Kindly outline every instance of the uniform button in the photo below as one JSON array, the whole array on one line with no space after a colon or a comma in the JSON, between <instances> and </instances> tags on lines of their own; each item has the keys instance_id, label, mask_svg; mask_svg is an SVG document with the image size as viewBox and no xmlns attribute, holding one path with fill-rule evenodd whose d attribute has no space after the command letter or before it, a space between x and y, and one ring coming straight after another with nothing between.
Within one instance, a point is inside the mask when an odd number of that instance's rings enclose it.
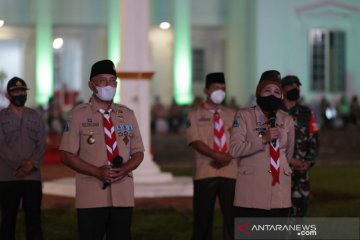
<instances>
[{"instance_id":1,"label":"uniform button","mask_svg":"<svg viewBox=\"0 0 360 240\"><path fill-rule=\"evenodd\" d=\"M268 170L268 173L271 173L271 170Z\"/></svg>"}]
</instances>

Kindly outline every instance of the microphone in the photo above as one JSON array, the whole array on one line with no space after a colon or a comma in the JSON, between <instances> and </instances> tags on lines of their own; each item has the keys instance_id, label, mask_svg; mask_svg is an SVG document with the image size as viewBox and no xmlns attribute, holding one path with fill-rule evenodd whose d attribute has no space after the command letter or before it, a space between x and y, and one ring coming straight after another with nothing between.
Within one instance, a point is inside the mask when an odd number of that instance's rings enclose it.
<instances>
[{"instance_id":1,"label":"microphone","mask_svg":"<svg viewBox=\"0 0 360 240\"><path fill-rule=\"evenodd\" d=\"M270 124L271 129L272 128L275 128L276 126L276 113L274 111L270 111L272 112L269 112L268 116ZM276 139L274 139L271 141L273 146L276 146Z\"/></svg>"},{"instance_id":2,"label":"microphone","mask_svg":"<svg viewBox=\"0 0 360 240\"><path fill-rule=\"evenodd\" d=\"M113 161L113 165L112 168L121 168L123 164L123 158L120 156L116 156L115 158L114 156L112 163ZM106 182L104 182L102 189L104 189L110 185L110 183Z\"/></svg>"}]
</instances>

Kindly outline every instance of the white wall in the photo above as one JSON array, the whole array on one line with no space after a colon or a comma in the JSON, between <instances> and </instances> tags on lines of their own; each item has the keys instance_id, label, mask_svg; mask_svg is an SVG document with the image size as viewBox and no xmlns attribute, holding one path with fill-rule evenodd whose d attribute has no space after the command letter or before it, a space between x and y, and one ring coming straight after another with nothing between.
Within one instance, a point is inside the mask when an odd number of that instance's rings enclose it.
<instances>
[{"instance_id":1,"label":"white wall","mask_svg":"<svg viewBox=\"0 0 360 240\"><path fill-rule=\"evenodd\" d=\"M347 81L348 86L347 93L349 96L360 91L360 69L358 66L358 61L360 54L360 31L359 27L360 19L360 2L355 0L322 1L306 0L299 1L295 0L274 0L270 1L258 0L257 5L257 74L259 78L262 72L268 69L276 69L280 71L284 77L287 74L294 74L299 76L303 84L302 91L308 101L312 99L319 99L323 94L332 97L337 97L332 94L319 92L315 92L310 89L310 69L308 39L308 33L311 28L318 27L324 27L328 29L341 29L346 31L347 45L346 55Z\"/></svg>"}]
</instances>

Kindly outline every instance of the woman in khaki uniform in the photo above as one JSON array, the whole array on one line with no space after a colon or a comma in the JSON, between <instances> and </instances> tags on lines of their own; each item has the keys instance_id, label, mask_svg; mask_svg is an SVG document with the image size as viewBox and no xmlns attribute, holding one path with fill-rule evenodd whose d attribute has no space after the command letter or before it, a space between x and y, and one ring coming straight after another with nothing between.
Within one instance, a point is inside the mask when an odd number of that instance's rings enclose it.
<instances>
[{"instance_id":1,"label":"woman in khaki uniform","mask_svg":"<svg viewBox=\"0 0 360 240\"><path fill-rule=\"evenodd\" d=\"M125 239L131 239L131 225L132 211L134 204L134 191L132 171L140 164L143 159L144 148L138 125L133 111L125 106L116 104L112 102L116 89L116 74L113 63L109 60L103 60L94 64L91 71L89 86L93 93L89 103L81 104L76 107L69 113L60 148L62 162L76 171L76 205L78 216L78 224L80 240L102 240L106 233L106 240Z\"/></svg>"},{"instance_id":2,"label":"woman in khaki uniform","mask_svg":"<svg viewBox=\"0 0 360 240\"><path fill-rule=\"evenodd\" d=\"M235 117L230 143L230 153L232 156L240 159L238 169L234 203L235 209L235 217L284 217L288 216L291 205L291 172L288 163L293 154L294 144L294 126L292 118L285 113L279 110L282 98L280 73L274 70L263 72L256 90L257 106L252 107L240 110Z\"/></svg>"}]
</instances>

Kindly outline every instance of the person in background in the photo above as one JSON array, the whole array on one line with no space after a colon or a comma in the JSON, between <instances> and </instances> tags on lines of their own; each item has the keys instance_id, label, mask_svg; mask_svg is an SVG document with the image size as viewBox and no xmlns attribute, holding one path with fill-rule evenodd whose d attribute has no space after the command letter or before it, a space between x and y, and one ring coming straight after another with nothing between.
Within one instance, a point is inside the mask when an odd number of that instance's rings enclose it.
<instances>
[{"instance_id":1,"label":"person in background","mask_svg":"<svg viewBox=\"0 0 360 240\"><path fill-rule=\"evenodd\" d=\"M15 240L16 218L21 203L24 211L26 230L26 240L39 240L43 239L43 235L41 225L41 212L42 190L40 167L44 156L46 140L45 126L42 119L38 113L34 110L25 106L28 88L24 80L14 76L7 84L7 92L6 96L10 102L9 106L0 112L0 209L1 215L0 240Z\"/></svg>"},{"instance_id":2,"label":"person in background","mask_svg":"<svg viewBox=\"0 0 360 240\"><path fill-rule=\"evenodd\" d=\"M256 88L256 98L257 106L250 107L239 110L236 115L233 126L230 142L230 154L234 157L239 159L236 183L234 206L234 211L235 217L287 217L290 215L291 203L291 171L289 163L293 156L294 142L294 126L293 119L284 112L279 110L282 101L281 78L280 73L275 70L264 71Z\"/></svg>"},{"instance_id":3,"label":"person in background","mask_svg":"<svg viewBox=\"0 0 360 240\"><path fill-rule=\"evenodd\" d=\"M61 106L59 102L55 97L51 97L49 100L48 117L47 116L48 132L50 134L55 134L61 136L62 133L66 123L66 121L63 116L63 112Z\"/></svg>"},{"instance_id":4,"label":"person in background","mask_svg":"<svg viewBox=\"0 0 360 240\"><path fill-rule=\"evenodd\" d=\"M224 74L220 72L207 74L204 92L207 99L196 107L191 109L188 115L187 126L187 142L196 151L196 158L194 164L194 176L193 217L193 240L205 240L212 239L212 231L214 211L216 198L218 197L223 217L223 240L234 239L234 225L232 213L232 205L234 197L236 170L236 162L229 154L229 140L231 128L235 113L235 111L222 105L226 95L225 80Z\"/></svg>"},{"instance_id":5,"label":"person in background","mask_svg":"<svg viewBox=\"0 0 360 240\"><path fill-rule=\"evenodd\" d=\"M169 129L171 133L178 133L183 125L183 110L182 106L178 105L175 100L174 98L169 109L169 115L168 119L169 123Z\"/></svg>"},{"instance_id":6,"label":"person in background","mask_svg":"<svg viewBox=\"0 0 360 240\"><path fill-rule=\"evenodd\" d=\"M295 217L303 217L306 215L309 203L310 183L310 178L309 173L312 166L314 166L316 158L318 154L319 142L319 133L317 124L313 113L310 108L299 103L300 95L300 89L301 83L298 77L293 75L290 75L283 78L281 82L284 98L281 109L289 114L294 119L295 129L295 143L294 154L291 159L290 163L292 170L292 215Z\"/></svg>"},{"instance_id":7,"label":"person in background","mask_svg":"<svg viewBox=\"0 0 360 240\"><path fill-rule=\"evenodd\" d=\"M132 171L138 167L143 159L144 148L138 124L133 111L126 106L113 103L117 85L115 68L113 62L109 60L102 60L93 64L88 85L93 94L89 102L77 105L69 114L62 138L60 149L61 159L63 163L76 171L76 204L80 240L102 240L105 234L107 240L131 239L131 225L134 202L134 184Z\"/></svg>"},{"instance_id":8,"label":"person in background","mask_svg":"<svg viewBox=\"0 0 360 240\"><path fill-rule=\"evenodd\" d=\"M342 95L337 106L337 110L339 115L340 127L346 128L348 125L350 121L351 111L351 107L349 102L346 96L344 95Z\"/></svg>"},{"instance_id":9,"label":"person in background","mask_svg":"<svg viewBox=\"0 0 360 240\"><path fill-rule=\"evenodd\" d=\"M360 105L358 101L358 97L355 95L354 95L351 100L350 108L351 110L351 121L352 123L355 127L360 125Z\"/></svg>"},{"instance_id":10,"label":"person in background","mask_svg":"<svg viewBox=\"0 0 360 240\"><path fill-rule=\"evenodd\" d=\"M232 108L233 109L235 110L233 111L238 111L240 109L240 105L238 103L237 105L236 99L235 97L231 97L230 100L228 107Z\"/></svg>"},{"instance_id":11,"label":"person in background","mask_svg":"<svg viewBox=\"0 0 360 240\"><path fill-rule=\"evenodd\" d=\"M151 125L152 133L158 133L163 134L168 132L169 130L168 115L168 111L162 102L160 96L155 96L155 102L153 106L151 108Z\"/></svg>"},{"instance_id":12,"label":"person in background","mask_svg":"<svg viewBox=\"0 0 360 240\"><path fill-rule=\"evenodd\" d=\"M60 145L61 137L66 124L66 120L63 116L63 112L59 102L56 98L52 97L49 100L48 104L49 104L47 117L48 141L48 150L52 150L53 151L58 155L58 149Z\"/></svg>"}]
</instances>

